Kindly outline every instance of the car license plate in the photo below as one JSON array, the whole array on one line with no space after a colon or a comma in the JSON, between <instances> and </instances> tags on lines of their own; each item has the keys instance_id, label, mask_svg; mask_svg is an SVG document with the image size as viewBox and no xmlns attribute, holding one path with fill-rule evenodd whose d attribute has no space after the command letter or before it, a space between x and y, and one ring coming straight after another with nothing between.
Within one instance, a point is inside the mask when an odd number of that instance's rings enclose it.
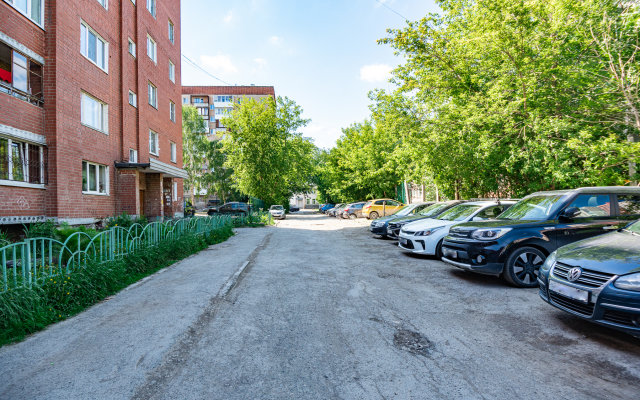
<instances>
[{"instance_id":1,"label":"car license plate","mask_svg":"<svg viewBox=\"0 0 640 400\"><path fill-rule=\"evenodd\" d=\"M408 242L407 239L403 238L400 238L399 241L401 245L407 245Z\"/></svg>"},{"instance_id":2,"label":"car license plate","mask_svg":"<svg viewBox=\"0 0 640 400\"><path fill-rule=\"evenodd\" d=\"M443 248L442 250L442 254L447 257L450 258L457 258L457 256L458 252L456 250L452 250L448 248Z\"/></svg>"},{"instance_id":3,"label":"car license plate","mask_svg":"<svg viewBox=\"0 0 640 400\"><path fill-rule=\"evenodd\" d=\"M569 298L580 301L584 303L588 303L589 297L590 292L585 290L579 289L569 286L563 284L553 280L550 280L549 285L549 290L557 293Z\"/></svg>"}]
</instances>

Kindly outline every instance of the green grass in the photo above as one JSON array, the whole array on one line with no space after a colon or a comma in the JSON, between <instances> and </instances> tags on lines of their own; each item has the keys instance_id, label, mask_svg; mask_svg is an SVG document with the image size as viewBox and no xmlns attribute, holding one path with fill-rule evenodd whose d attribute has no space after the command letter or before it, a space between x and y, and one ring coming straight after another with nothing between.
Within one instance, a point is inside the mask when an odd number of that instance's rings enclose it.
<instances>
[{"instance_id":1,"label":"green grass","mask_svg":"<svg viewBox=\"0 0 640 400\"><path fill-rule=\"evenodd\" d=\"M165 240L156 246L142 249L119 260L101 264L95 263L66 275L49 279L40 287L14 289L0 294L0 346L17 341L22 340L25 336L43 329L49 325L77 314L94 304L153 273L204 249L210 245L223 242L233 235L232 226L226 225L206 235L189 235L176 240Z\"/></svg>"}]
</instances>

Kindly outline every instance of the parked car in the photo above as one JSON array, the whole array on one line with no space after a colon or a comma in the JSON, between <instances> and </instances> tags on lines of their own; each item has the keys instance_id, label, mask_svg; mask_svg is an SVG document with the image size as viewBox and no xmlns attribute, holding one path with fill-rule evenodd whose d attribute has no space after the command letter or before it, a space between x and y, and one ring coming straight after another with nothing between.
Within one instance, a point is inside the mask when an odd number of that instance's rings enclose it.
<instances>
[{"instance_id":1,"label":"parked car","mask_svg":"<svg viewBox=\"0 0 640 400\"><path fill-rule=\"evenodd\" d=\"M394 214L397 211L404 206L401 202L395 200L389 199L376 199L368 201L364 206L362 213L366 218L371 219L376 219L381 216L385 216Z\"/></svg>"},{"instance_id":2,"label":"parked car","mask_svg":"<svg viewBox=\"0 0 640 400\"><path fill-rule=\"evenodd\" d=\"M548 255L561 246L618 229L626 225L629 221L640 218L640 210L625 205L640 202L640 187L587 187L576 189L534 193L524 198L500 215L497 220L464 223L451 228L442 245L443 261L463 269L480 273L500 276L513 285L519 287L534 287L538 285L537 277L538 271Z\"/></svg>"},{"instance_id":3,"label":"parked car","mask_svg":"<svg viewBox=\"0 0 640 400\"><path fill-rule=\"evenodd\" d=\"M284 207L281 205L271 205L269 209L269 212L274 219L285 219L286 217Z\"/></svg>"},{"instance_id":4,"label":"parked car","mask_svg":"<svg viewBox=\"0 0 640 400\"><path fill-rule=\"evenodd\" d=\"M427 208L420 212L413 215L409 215L404 217L396 218L388 222L386 236L392 238L397 238L401 229L405 224L428 218L433 218L437 216L451 208L464 202L460 200L452 200L454 201L449 201L437 203Z\"/></svg>"},{"instance_id":5,"label":"parked car","mask_svg":"<svg viewBox=\"0 0 640 400\"><path fill-rule=\"evenodd\" d=\"M398 244L402 249L416 254L435 255L439 258L442 257L441 248L444 238L448 233L450 228L455 225L463 222L472 221L480 221L494 219L505 210L515 203L515 201L479 201L459 204L447 210L435 217L423 219L406 224L400 229Z\"/></svg>"},{"instance_id":6,"label":"parked car","mask_svg":"<svg viewBox=\"0 0 640 400\"><path fill-rule=\"evenodd\" d=\"M296 206L290 205L289 211L291 212L295 212L300 211L300 208Z\"/></svg>"},{"instance_id":7,"label":"parked car","mask_svg":"<svg viewBox=\"0 0 640 400\"><path fill-rule=\"evenodd\" d=\"M213 215L217 213L222 214L245 214L245 215L249 213L249 207L247 203L241 202L230 202L222 205L218 207L215 211L209 210L208 213L209 215Z\"/></svg>"},{"instance_id":8,"label":"parked car","mask_svg":"<svg viewBox=\"0 0 640 400\"><path fill-rule=\"evenodd\" d=\"M564 246L550 254L541 268L538 280L540 286L539 295L546 302L562 310L587 320L632 334L640 338L640 220L620 230ZM640 200L634 206L640 209Z\"/></svg>"},{"instance_id":9,"label":"parked car","mask_svg":"<svg viewBox=\"0 0 640 400\"><path fill-rule=\"evenodd\" d=\"M190 201L185 199L184 202L184 215L185 217L189 216L193 217L195 214L196 210L195 208Z\"/></svg>"},{"instance_id":10,"label":"parked car","mask_svg":"<svg viewBox=\"0 0 640 400\"><path fill-rule=\"evenodd\" d=\"M334 204L327 203L329 204L325 204L320 207L319 210L321 213L325 213L332 208L336 207L335 206Z\"/></svg>"},{"instance_id":11,"label":"parked car","mask_svg":"<svg viewBox=\"0 0 640 400\"><path fill-rule=\"evenodd\" d=\"M346 206L348 204L339 204L341 205L334 207L336 208L331 209L328 215L334 217L339 217Z\"/></svg>"},{"instance_id":12,"label":"parked car","mask_svg":"<svg viewBox=\"0 0 640 400\"><path fill-rule=\"evenodd\" d=\"M358 202L356 203L352 203L347 205L344 209L341 215L341 217L347 219L347 218L352 219L361 218L363 217L362 212L363 207L365 203L366 202Z\"/></svg>"},{"instance_id":13,"label":"parked car","mask_svg":"<svg viewBox=\"0 0 640 400\"><path fill-rule=\"evenodd\" d=\"M426 202L424 203L419 203L409 204L403 207L391 215L379 218L371 222L370 227L370 232L376 235L383 237L387 237L387 228L389 223L395 219L417 214L423 210L433 205L435 202Z\"/></svg>"}]
</instances>

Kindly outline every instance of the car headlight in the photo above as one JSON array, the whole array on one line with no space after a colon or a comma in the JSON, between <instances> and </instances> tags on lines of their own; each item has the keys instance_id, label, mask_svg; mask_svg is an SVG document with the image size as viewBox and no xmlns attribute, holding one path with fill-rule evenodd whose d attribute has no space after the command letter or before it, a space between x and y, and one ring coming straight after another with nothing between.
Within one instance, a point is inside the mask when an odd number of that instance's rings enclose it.
<instances>
[{"instance_id":1,"label":"car headlight","mask_svg":"<svg viewBox=\"0 0 640 400\"><path fill-rule=\"evenodd\" d=\"M488 228L486 229L479 229L472 232L471 237L475 239L482 240L493 240L497 239L501 237L511 230L513 228Z\"/></svg>"},{"instance_id":2,"label":"car headlight","mask_svg":"<svg viewBox=\"0 0 640 400\"><path fill-rule=\"evenodd\" d=\"M617 278L614 283L614 286L620 289L635 291L640 291L640 273L634 273Z\"/></svg>"},{"instance_id":3,"label":"car headlight","mask_svg":"<svg viewBox=\"0 0 640 400\"><path fill-rule=\"evenodd\" d=\"M427 230L415 232L415 236L428 236L432 234L434 232L443 228L445 226L438 226L440 227L435 227Z\"/></svg>"},{"instance_id":4,"label":"car headlight","mask_svg":"<svg viewBox=\"0 0 640 400\"><path fill-rule=\"evenodd\" d=\"M557 258L557 251L553 251L547 258L541 267L540 273L541 272L547 273L550 269L555 263Z\"/></svg>"}]
</instances>

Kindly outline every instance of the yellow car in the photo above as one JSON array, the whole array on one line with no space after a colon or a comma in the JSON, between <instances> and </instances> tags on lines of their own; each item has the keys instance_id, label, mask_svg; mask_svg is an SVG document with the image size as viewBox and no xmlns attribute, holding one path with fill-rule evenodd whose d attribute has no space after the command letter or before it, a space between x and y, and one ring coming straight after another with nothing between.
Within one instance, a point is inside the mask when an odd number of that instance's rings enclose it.
<instances>
[{"instance_id":1,"label":"yellow car","mask_svg":"<svg viewBox=\"0 0 640 400\"><path fill-rule=\"evenodd\" d=\"M375 219L379 217L393 214L405 205L395 200L389 199L375 199L367 202L364 206L362 212L363 216L369 219Z\"/></svg>"}]
</instances>

